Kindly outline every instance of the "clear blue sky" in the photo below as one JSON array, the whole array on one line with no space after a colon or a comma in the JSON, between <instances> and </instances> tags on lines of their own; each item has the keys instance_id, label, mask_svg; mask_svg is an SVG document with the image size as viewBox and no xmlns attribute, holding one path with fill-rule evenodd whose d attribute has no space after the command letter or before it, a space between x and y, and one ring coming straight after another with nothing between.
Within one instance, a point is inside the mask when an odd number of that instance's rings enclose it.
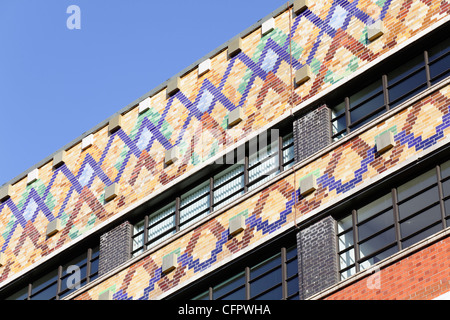
<instances>
[{"instance_id":1,"label":"clear blue sky","mask_svg":"<svg viewBox=\"0 0 450 320\"><path fill-rule=\"evenodd\" d=\"M135 0L0 0L0 185L6 183L149 91L190 65L273 11L286 4L288 0L173 0L167 1ZM81 11L81 30L69 30L65 22L72 15L65 12L70 5L77 5Z\"/></svg>"}]
</instances>

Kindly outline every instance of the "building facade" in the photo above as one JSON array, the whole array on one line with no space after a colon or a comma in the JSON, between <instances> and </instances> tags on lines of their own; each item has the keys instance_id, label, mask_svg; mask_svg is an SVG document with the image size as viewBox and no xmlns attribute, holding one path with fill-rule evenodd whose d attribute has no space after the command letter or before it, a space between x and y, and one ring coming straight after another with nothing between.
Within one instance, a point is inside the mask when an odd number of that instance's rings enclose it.
<instances>
[{"instance_id":1,"label":"building facade","mask_svg":"<svg viewBox=\"0 0 450 320\"><path fill-rule=\"evenodd\" d=\"M450 299L450 95L449 2L442 0L346 0L296 1L281 7L167 81L0 188L0 299L147 300L202 299L206 300L403 299Z\"/></svg>"}]
</instances>

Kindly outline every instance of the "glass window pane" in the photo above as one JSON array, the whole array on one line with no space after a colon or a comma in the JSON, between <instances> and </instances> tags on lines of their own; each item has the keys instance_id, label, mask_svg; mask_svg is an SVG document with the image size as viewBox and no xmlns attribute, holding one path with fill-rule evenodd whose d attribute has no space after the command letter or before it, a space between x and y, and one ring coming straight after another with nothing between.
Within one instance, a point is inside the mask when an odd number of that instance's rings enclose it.
<instances>
[{"instance_id":1,"label":"glass window pane","mask_svg":"<svg viewBox=\"0 0 450 320\"><path fill-rule=\"evenodd\" d=\"M343 272L341 272L341 280L344 280L348 278L354 274L356 273L356 268L354 267L352 268L351 268Z\"/></svg>"},{"instance_id":2,"label":"glass window pane","mask_svg":"<svg viewBox=\"0 0 450 320\"><path fill-rule=\"evenodd\" d=\"M194 300L209 300L209 290L207 291L202 293L198 295L191 299Z\"/></svg>"},{"instance_id":3,"label":"glass window pane","mask_svg":"<svg viewBox=\"0 0 450 320\"><path fill-rule=\"evenodd\" d=\"M99 246L96 246L92 248L91 259L93 259L99 256Z\"/></svg>"},{"instance_id":4,"label":"glass window pane","mask_svg":"<svg viewBox=\"0 0 450 320\"><path fill-rule=\"evenodd\" d=\"M391 228L386 231L380 234L375 237L368 240L364 242L359 245L360 258L361 258L365 257L386 246L394 242L396 239L394 228Z\"/></svg>"},{"instance_id":5,"label":"glass window pane","mask_svg":"<svg viewBox=\"0 0 450 320\"><path fill-rule=\"evenodd\" d=\"M5 299L6 300L23 300L27 299L28 295L28 286L27 286L22 289L16 292Z\"/></svg>"},{"instance_id":6,"label":"glass window pane","mask_svg":"<svg viewBox=\"0 0 450 320\"><path fill-rule=\"evenodd\" d=\"M357 218L358 222L361 222L369 218L375 214L380 212L387 208L392 206L392 200L391 193L388 193L372 202L357 210Z\"/></svg>"},{"instance_id":7,"label":"glass window pane","mask_svg":"<svg viewBox=\"0 0 450 320\"><path fill-rule=\"evenodd\" d=\"M380 78L369 85L365 87L349 97L350 107L350 109L358 105L367 99L382 91L382 87L381 76Z\"/></svg>"},{"instance_id":8,"label":"glass window pane","mask_svg":"<svg viewBox=\"0 0 450 320\"><path fill-rule=\"evenodd\" d=\"M144 226L144 220L142 220L142 221L134 225L133 230L133 235L134 233L133 240L133 251L137 250L139 248L143 248L144 242L144 232L143 234ZM143 249L138 251L133 254L135 256L143 251Z\"/></svg>"},{"instance_id":9,"label":"glass window pane","mask_svg":"<svg viewBox=\"0 0 450 320\"><path fill-rule=\"evenodd\" d=\"M435 202L439 201L438 189L437 186L424 192L420 193L411 199L403 203L398 206L400 219L403 219L416 212Z\"/></svg>"},{"instance_id":10,"label":"glass window pane","mask_svg":"<svg viewBox=\"0 0 450 320\"><path fill-rule=\"evenodd\" d=\"M352 249L348 251L339 255L340 267L340 269L343 269L352 265L355 264L355 253L354 249Z\"/></svg>"},{"instance_id":11,"label":"glass window pane","mask_svg":"<svg viewBox=\"0 0 450 320\"><path fill-rule=\"evenodd\" d=\"M448 36L447 39L432 48L428 52L429 56L430 74L432 80L432 84L436 83L443 79L444 77L448 76L450 65L450 56L448 53L450 50L450 41ZM437 76L444 72L445 73L438 77Z\"/></svg>"},{"instance_id":12,"label":"glass window pane","mask_svg":"<svg viewBox=\"0 0 450 320\"><path fill-rule=\"evenodd\" d=\"M352 124L361 119L365 117L373 112L383 106L383 98L380 94L372 99L363 104L350 112L351 122ZM384 112L384 110L383 110L379 112Z\"/></svg>"},{"instance_id":13,"label":"glass window pane","mask_svg":"<svg viewBox=\"0 0 450 320\"><path fill-rule=\"evenodd\" d=\"M286 264L287 268L287 277L290 277L296 275L298 272L298 263L297 259L294 259Z\"/></svg>"},{"instance_id":14,"label":"glass window pane","mask_svg":"<svg viewBox=\"0 0 450 320\"><path fill-rule=\"evenodd\" d=\"M403 249L408 247L442 230L442 224L438 224L426 230L402 242L402 247Z\"/></svg>"},{"instance_id":15,"label":"glass window pane","mask_svg":"<svg viewBox=\"0 0 450 320\"><path fill-rule=\"evenodd\" d=\"M433 169L413 179L398 187L398 200L400 201L422 190L436 182L437 182L436 171Z\"/></svg>"},{"instance_id":16,"label":"glass window pane","mask_svg":"<svg viewBox=\"0 0 450 320\"><path fill-rule=\"evenodd\" d=\"M55 281L55 283L51 285L42 291L36 294L32 294L31 299L32 300L49 300L53 299L56 295L57 288L57 284Z\"/></svg>"},{"instance_id":17,"label":"glass window pane","mask_svg":"<svg viewBox=\"0 0 450 320\"><path fill-rule=\"evenodd\" d=\"M283 148L289 145L291 146L284 150L283 151L283 161L284 169L286 169L290 167L294 164L294 161L290 161L294 159L294 148L293 139L293 135L292 133L283 137ZM284 164L289 163L286 165Z\"/></svg>"},{"instance_id":18,"label":"glass window pane","mask_svg":"<svg viewBox=\"0 0 450 320\"><path fill-rule=\"evenodd\" d=\"M244 272L242 272L230 278L218 285L214 287L213 291L213 295L214 299L216 299L225 294L242 285L244 285L245 281L245 276ZM244 297L245 299L245 294Z\"/></svg>"},{"instance_id":19,"label":"glass window pane","mask_svg":"<svg viewBox=\"0 0 450 320\"><path fill-rule=\"evenodd\" d=\"M361 271L368 268L374 264L392 255L398 251L397 246L398 245L394 245L394 246L366 260L360 264Z\"/></svg>"},{"instance_id":20,"label":"glass window pane","mask_svg":"<svg viewBox=\"0 0 450 320\"><path fill-rule=\"evenodd\" d=\"M361 127L367 123L375 119L387 111L386 110L383 106L382 108L377 111L377 112L373 114L369 117L360 122L356 125L352 125L351 128L352 131L357 129ZM359 108L355 111L361 111ZM377 109L375 106L374 109L372 111ZM354 121L361 119L359 118ZM366 113L369 114L370 112ZM362 115L365 116L365 115L366 114Z\"/></svg>"},{"instance_id":21,"label":"glass window pane","mask_svg":"<svg viewBox=\"0 0 450 320\"><path fill-rule=\"evenodd\" d=\"M447 54L447 55L431 63L430 64L430 72L431 84L434 84L442 80L448 76L450 72L449 65L450 67L450 54Z\"/></svg>"},{"instance_id":22,"label":"glass window pane","mask_svg":"<svg viewBox=\"0 0 450 320\"><path fill-rule=\"evenodd\" d=\"M220 298L217 300L246 300L245 289L245 287L243 287L239 289Z\"/></svg>"},{"instance_id":23,"label":"glass window pane","mask_svg":"<svg viewBox=\"0 0 450 320\"><path fill-rule=\"evenodd\" d=\"M389 210L384 213L364 223L358 227L358 239L361 241L374 234L389 226L393 225L394 221L393 210Z\"/></svg>"},{"instance_id":24,"label":"glass window pane","mask_svg":"<svg viewBox=\"0 0 450 320\"><path fill-rule=\"evenodd\" d=\"M40 290L54 282L56 283L58 276L58 274L57 269L55 269L45 275L32 283L32 294ZM56 295L56 288L55 291L53 295Z\"/></svg>"},{"instance_id":25,"label":"glass window pane","mask_svg":"<svg viewBox=\"0 0 450 320\"><path fill-rule=\"evenodd\" d=\"M447 180L443 182L442 181L443 192L443 196L446 197L450 196L450 179L448 180Z\"/></svg>"},{"instance_id":26,"label":"glass window pane","mask_svg":"<svg viewBox=\"0 0 450 320\"><path fill-rule=\"evenodd\" d=\"M354 241L353 228L345 233L339 236L338 239L339 251L341 251L349 247L354 245Z\"/></svg>"},{"instance_id":27,"label":"glass window pane","mask_svg":"<svg viewBox=\"0 0 450 320\"><path fill-rule=\"evenodd\" d=\"M254 300L281 300L282 298L282 288L281 283L279 286L265 293L260 296L259 296Z\"/></svg>"},{"instance_id":28,"label":"glass window pane","mask_svg":"<svg viewBox=\"0 0 450 320\"><path fill-rule=\"evenodd\" d=\"M399 66L391 71L387 74L388 78L388 84L391 85L404 78L409 74L415 71L424 66L425 63L423 53L421 53L412 58L413 59L408 59L403 63Z\"/></svg>"},{"instance_id":29,"label":"glass window pane","mask_svg":"<svg viewBox=\"0 0 450 320\"><path fill-rule=\"evenodd\" d=\"M382 92L381 78L349 97L350 105L350 116L352 124L361 119L367 116L384 105L384 100ZM365 120L363 123L366 123L372 119L373 117ZM356 127L351 127L352 130L362 125L361 123ZM384 109L376 114L385 112Z\"/></svg>"},{"instance_id":30,"label":"glass window pane","mask_svg":"<svg viewBox=\"0 0 450 320\"><path fill-rule=\"evenodd\" d=\"M237 164L219 174L214 177L214 189L218 186L223 185L214 191L214 210L215 210L231 202L241 196L244 192L244 166L240 164Z\"/></svg>"},{"instance_id":31,"label":"glass window pane","mask_svg":"<svg viewBox=\"0 0 450 320\"><path fill-rule=\"evenodd\" d=\"M209 214L210 201L209 196L209 181L205 182L193 190L181 196L181 201L180 205L182 209L180 211L180 224L184 224L180 229L184 228L189 225L199 220L203 217ZM195 219L189 220L194 217ZM184 223L188 221L185 225ZM196 217L194 216L199 215Z\"/></svg>"},{"instance_id":32,"label":"glass window pane","mask_svg":"<svg viewBox=\"0 0 450 320\"><path fill-rule=\"evenodd\" d=\"M344 218L338 221L338 233L340 233L345 230L352 227L353 225L352 219L352 215L349 215Z\"/></svg>"},{"instance_id":33,"label":"glass window pane","mask_svg":"<svg viewBox=\"0 0 450 320\"><path fill-rule=\"evenodd\" d=\"M270 288L276 285L277 284L281 284L282 277L281 276L281 266L278 267L278 268L251 282L250 286L251 298Z\"/></svg>"},{"instance_id":34,"label":"glass window pane","mask_svg":"<svg viewBox=\"0 0 450 320\"><path fill-rule=\"evenodd\" d=\"M441 219L440 207L441 206L437 205L401 223L400 227L401 231L401 234L403 238L408 236L433 223Z\"/></svg>"},{"instance_id":35,"label":"glass window pane","mask_svg":"<svg viewBox=\"0 0 450 320\"><path fill-rule=\"evenodd\" d=\"M450 199L449 199L444 202L445 208L445 214L446 216L450 216Z\"/></svg>"},{"instance_id":36,"label":"glass window pane","mask_svg":"<svg viewBox=\"0 0 450 320\"><path fill-rule=\"evenodd\" d=\"M345 112L345 100L337 105L331 108L331 111L332 119L334 119L341 115L343 115Z\"/></svg>"},{"instance_id":37,"label":"glass window pane","mask_svg":"<svg viewBox=\"0 0 450 320\"><path fill-rule=\"evenodd\" d=\"M250 279L252 279L275 267L281 265L281 254L279 253L274 256L262 262L251 268L250 275Z\"/></svg>"},{"instance_id":38,"label":"glass window pane","mask_svg":"<svg viewBox=\"0 0 450 320\"><path fill-rule=\"evenodd\" d=\"M91 260L91 274L89 275L92 275L98 272L99 262L99 258L98 258Z\"/></svg>"},{"instance_id":39,"label":"glass window pane","mask_svg":"<svg viewBox=\"0 0 450 320\"><path fill-rule=\"evenodd\" d=\"M168 238L175 233L175 204L173 203L165 207L150 215L148 225L149 225L148 232L148 240L151 241L151 245L154 245Z\"/></svg>"},{"instance_id":40,"label":"glass window pane","mask_svg":"<svg viewBox=\"0 0 450 320\"><path fill-rule=\"evenodd\" d=\"M441 178L445 178L450 176L450 161L446 161L448 162L444 162L440 167L441 169Z\"/></svg>"},{"instance_id":41,"label":"glass window pane","mask_svg":"<svg viewBox=\"0 0 450 320\"><path fill-rule=\"evenodd\" d=\"M423 84L426 84L426 78L425 69L410 76L409 75L413 72L424 66L424 61L423 52L412 59L407 60L407 61L392 71L387 74L388 80L389 90L389 98L390 102L396 101L393 103L391 103L391 107L395 106L409 98L417 92L415 90L400 100L394 101L407 93Z\"/></svg>"},{"instance_id":42,"label":"glass window pane","mask_svg":"<svg viewBox=\"0 0 450 320\"><path fill-rule=\"evenodd\" d=\"M297 277L294 278L287 281L287 286L288 296L290 296L297 293L298 294L299 290L299 281ZM297 295L297 300L298 298L298 296Z\"/></svg>"},{"instance_id":43,"label":"glass window pane","mask_svg":"<svg viewBox=\"0 0 450 320\"><path fill-rule=\"evenodd\" d=\"M384 99L382 94L378 94L372 98L356 108L351 110L350 113L351 122L352 124L357 121L365 117L370 114L384 105ZM382 112L386 111L383 108Z\"/></svg>"},{"instance_id":44,"label":"glass window pane","mask_svg":"<svg viewBox=\"0 0 450 320\"><path fill-rule=\"evenodd\" d=\"M249 160L249 167L254 167L248 171L249 179L249 190L254 189L278 174L279 163L277 154L278 152L278 140L270 143L266 146L262 147L261 144L258 147L258 151L250 155ZM270 172L274 170L271 174Z\"/></svg>"},{"instance_id":45,"label":"glass window pane","mask_svg":"<svg viewBox=\"0 0 450 320\"><path fill-rule=\"evenodd\" d=\"M428 52L428 58L430 62L431 62L440 57L447 52L449 52L450 50L450 37L445 37L445 39L443 41L436 45L431 48Z\"/></svg>"}]
</instances>

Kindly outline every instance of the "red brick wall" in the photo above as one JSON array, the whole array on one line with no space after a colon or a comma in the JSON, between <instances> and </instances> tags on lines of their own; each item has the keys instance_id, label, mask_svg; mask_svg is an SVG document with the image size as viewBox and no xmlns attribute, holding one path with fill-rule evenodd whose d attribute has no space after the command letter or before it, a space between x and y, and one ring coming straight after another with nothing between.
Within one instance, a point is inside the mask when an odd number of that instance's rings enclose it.
<instances>
[{"instance_id":1,"label":"red brick wall","mask_svg":"<svg viewBox=\"0 0 450 320\"><path fill-rule=\"evenodd\" d=\"M379 280L378 285L374 285L375 282L371 282L368 276L363 278L339 291L332 294L324 299L331 300L430 300L450 291L450 237L446 238L431 245L385 268L382 268L377 275Z\"/></svg>"}]
</instances>

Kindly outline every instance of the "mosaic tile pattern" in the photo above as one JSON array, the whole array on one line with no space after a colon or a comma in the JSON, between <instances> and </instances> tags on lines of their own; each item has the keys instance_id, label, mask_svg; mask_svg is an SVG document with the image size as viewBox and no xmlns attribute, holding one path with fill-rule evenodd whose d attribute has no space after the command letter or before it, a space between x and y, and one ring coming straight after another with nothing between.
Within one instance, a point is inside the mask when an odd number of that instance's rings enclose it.
<instances>
[{"instance_id":1,"label":"mosaic tile pattern","mask_svg":"<svg viewBox=\"0 0 450 320\"><path fill-rule=\"evenodd\" d=\"M230 60L224 51L211 59L211 70L198 78L196 69L181 78L181 90L168 99L164 90L151 97L151 108L140 115L136 107L123 115L123 128L110 135L105 127L94 133L94 144L84 151L78 144L66 151L67 163L54 170L50 162L39 169L39 179L28 186L25 179L14 184L11 198L0 204L0 251L7 256L6 265L0 268L0 282L15 274L99 224L130 205L191 170L223 149L226 141L237 141L282 115L290 102L297 104L319 92L448 15L450 9L447 2L435 0L426 1L382 0L374 2L365 0L343 1L324 0L313 3L309 9L293 19L291 29L286 11L275 18L276 28L262 38L258 28L243 39L244 50ZM363 180L370 170L369 162L377 156L368 148L368 156L353 180L341 184L337 175L322 176L320 181L327 188L336 192L343 192ZM292 38L292 64L294 71L307 63L313 71L312 79L294 91L291 102L289 86L291 81L289 39ZM285 208L276 213L276 221L254 219L255 227L268 232L284 222L291 209ZM367 25L378 19L383 20L387 33L374 43L367 43ZM426 148L432 140L417 137L411 138L410 133L401 129L399 138L409 148ZM227 113L237 107L243 107L245 116L236 130L227 130ZM181 161L165 169L163 163L164 151L177 144L181 151ZM51 238L45 238L46 224L56 218L61 218L65 229ZM111 202L104 202L104 188L116 182L120 185L120 195ZM218 244L217 254L210 258L218 259L222 252ZM193 266L196 260L185 260L185 266ZM433 139L439 139L443 133L436 132ZM293 195L281 193L288 198ZM225 237L225 233L216 236Z\"/></svg>"},{"instance_id":2,"label":"mosaic tile pattern","mask_svg":"<svg viewBox=\"0 0 450 320\"><path fill-rule=\"evenodd\" d=\"M113 299L153 299L196 274L209 268L219 261L255 243L293 220L294 195L297 194L297 214L305 214L353 189L367 179L372 178L417 154L417 152L430 148L450 134L450 86L447 86L356 137L348 141L320 158L297 171L295 178L299 181L310 173L317 177L318 188L313 194L301 198L299 189L294 190L294 176L290 175L252 197L240 203L231 209L157 251L77 297L76 299L97 299L98 293L116 284ZM376 152L375 137L386 130L398 131L395 135L395 147L381 155ZM230 237L228 230L228 221L238 214L245 214L246 231L236 237ZM162 257L172 252L177 252L177 270L167 276L161 272ZM420 121L431 116L432 122ZM356 170L348 170L348 165ZM426 128L430 129L425 133Z\"/></svg>"}]
</instances>

